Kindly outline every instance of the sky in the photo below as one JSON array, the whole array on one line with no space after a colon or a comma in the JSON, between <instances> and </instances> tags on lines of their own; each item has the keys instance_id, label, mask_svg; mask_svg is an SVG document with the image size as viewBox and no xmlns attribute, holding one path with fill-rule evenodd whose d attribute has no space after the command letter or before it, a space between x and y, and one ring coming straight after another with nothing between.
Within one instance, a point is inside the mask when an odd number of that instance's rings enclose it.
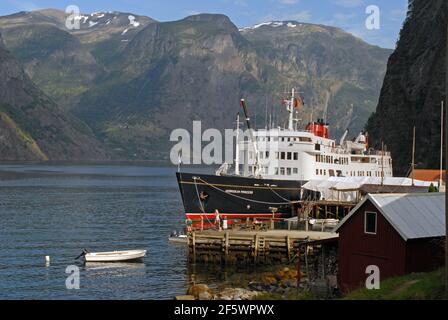
<instances>
[{"instance_id":1,"label":"sky","mask_svg":"<svg viewBox=\"0 0 448 320\"><path fill-rule=\"evenodd\" d=\"M94 0L3 0L0 9L0 15L6 15L21 11L28 11L45 8L55 8L63 10L70 5L77 5L82 13L89 13L103 11L119 11L133 13L137 15L145 15L159 21L167 21L178 20L190 15L201 13L221 13L227 15L239 27L245 27L268 21L285 20L295 20L300 22L315 23L339 27L370 43L386 48L395 48L401 26L406 16L407 4L408 0ZM379 10L379 29L370 30L366 26L366 22L371 12L366 13L366 9L372 5L377 6Z\"/></svg>"}]
</instances>

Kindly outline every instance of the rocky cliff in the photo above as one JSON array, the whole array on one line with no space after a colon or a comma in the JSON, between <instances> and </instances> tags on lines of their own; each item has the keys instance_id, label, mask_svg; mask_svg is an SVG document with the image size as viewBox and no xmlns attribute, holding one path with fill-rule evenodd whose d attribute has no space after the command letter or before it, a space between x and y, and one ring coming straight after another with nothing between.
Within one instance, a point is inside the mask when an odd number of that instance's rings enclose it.
<instances>
[{"instance_id":1,"label":"rocky cliff","mask_svg":"<svg viewBox=\"0 0 448 320\"><path fill-rule=\"evenodd\" d=\"M416 126L416 163L418 168L438 168L439 164L440 138L440 119L441 101L445 99L446 59L447 42L448 0L414 0L409 3L408 16L402 28L396 50L390 57L376 112L369 119L367 126L373 146L380 147L382 140L391 152L394 160L394 170L396 174L403 175L409 172L411 162L413 127Z\"/></svg>"},{"instance_id":2,"label":"rocky cliff","mask_svg":"<svg viewBox=\"0 0 448 320\"><path fill-rule=\"evenodd\" d=\"M50 159L59 160L103 159L107 158L106 154L100 143L95 139L87 126L62 112L55 103L36 87L25 73L21 65L9 52L3 45L3 40L0 35L0 160L46 160Z\"/></svg>"}]
</instances>

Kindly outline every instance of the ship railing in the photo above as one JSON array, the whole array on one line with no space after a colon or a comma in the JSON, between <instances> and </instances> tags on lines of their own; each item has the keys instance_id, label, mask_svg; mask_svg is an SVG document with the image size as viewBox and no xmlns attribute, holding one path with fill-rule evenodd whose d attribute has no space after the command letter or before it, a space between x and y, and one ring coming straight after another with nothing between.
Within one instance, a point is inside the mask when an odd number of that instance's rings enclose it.
<instances>
[{"instance_id":1,"label":"ship railing","mask_svg":"<svg viewBox=\"0 0 448 320\"><path fill-rule=\"evenodd\" d=\"M390 151L373 150L372 149L367 152L367 155L384 156L389 156L391 155Z\"/></svg>"}]
</instances>

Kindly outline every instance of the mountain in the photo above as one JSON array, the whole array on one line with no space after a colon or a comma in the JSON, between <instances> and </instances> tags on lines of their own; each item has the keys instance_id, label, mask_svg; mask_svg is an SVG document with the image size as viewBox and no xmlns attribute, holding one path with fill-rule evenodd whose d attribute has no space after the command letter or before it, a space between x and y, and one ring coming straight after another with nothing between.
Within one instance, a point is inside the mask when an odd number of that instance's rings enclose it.
<instances>
[{"instance_id":1,"label":"mountain","mask_svg":"<svg viewBox=\"0 0 448 320\"><path fill-rule=\"evenodd\" d=\"M325 118L332 124L330 134L338 138L346 128L350 128L352 135L357 135L375 108L388 57L393 51L370 45L338 28L288 21L270 22L240 30L225 15L213 14L194 15L178 21L158 22L150 18L120 12L98 13L81 16L81 30L69 30L65 28L64 14L53 9L0 17L0 26L8 48L25 66L26 72L39 87L66 110L86 123L114 154L118 158L138 159L165 158L170 147L169 136L173 128L191 129L192 120L202 120L202 128L232 128L235 116L239 109L239 98L246 97L255 125L263 128L271 113L276 126L283 126L287 117L280 103L287 88L298 87L306 104L300 115L299 125L303 125L311 118Z\"/></svg>"},{"instance_id":2,"label":"mountain","mask_svg":"<svg viewBox=\"0 0 448 320\"><path fill-rule=\"evenodd\" d=\"M124 38L134 35L146 25L154 21L150 18L122 13L109 12L105 13L93 13L89 15L81 15L79 20L80 30L70 30L65 27L67 16L63 11L49 9L30 12L21 12L8 16L0 17L0 26L6 46L20 61L25 67L26 72L36 84L62 107L66 109L78 102L78 98L100 79L106 72L103 62L127 45Z\"/></svg>"},{"instance_id":3,"label":"mountain","mask_svg":"<svg viewBox=\"0 0 448 320\"><path fill-rule=\"evenodd\" d=\"M66 114L59 109L55 103L36 87L25 73L21 65L6 49L3 44L3 40L0 34L0 160L70 160L103 159L107 158L106 152L87 127L81 122Z\"/></svg>"},{"instance_id":4,"label":"mountain","mask_svg":"<svg viewBox=\"0 0 448 320\"><path fill-rule=\"evenodd\" d=\"M269 66L269 70L275 69L275 73L268 75L268 81L271 87L278 87L278 83L289 86L299 86L308 104L307 113L326 118L330 122L333 135L337 137L349 128L353 135L357 135L364 127L365 122L377 104L377 98L385 72L386 62L392 51L370 45L346 32L338 28L312 24L300 23L296 21L275 21L257 25L253 27L241 29L241 34L253 44L259 57ZM309 117L305 117L304 122L308 121Z\"/></svg>"},{"instance_id":5,"label":"mountain","mask_svg":"<svg viewBox=\"0 0 448 320\"><path fill-rule=\"evenodd\" d=\"M415 159L418 168L439 168L440 138L440 119L441 101L445 99L446 63L448 11L448 2L444 0L427 1L423 0L414 0L409 3L408 16L401 31L396 50L389 58L387 70L376 111L369 120L367 126L373 146L379 147L383 140L391 152L394 160L394 170L396 174L404 175L410 170L412 147L413 127L416 126L416 154Z\"/></svg>"}]
</instances>

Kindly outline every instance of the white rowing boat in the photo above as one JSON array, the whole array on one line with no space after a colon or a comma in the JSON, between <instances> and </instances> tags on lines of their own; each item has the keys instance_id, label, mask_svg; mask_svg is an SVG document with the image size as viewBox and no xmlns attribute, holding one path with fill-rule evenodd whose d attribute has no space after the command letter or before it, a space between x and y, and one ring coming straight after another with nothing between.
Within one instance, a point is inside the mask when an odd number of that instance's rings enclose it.
<instances>
[{"instance_id":1,"label":"white rowing boat","mask_svg":"<svg viewBox=\"0 0 448 320\"><path fill-rule=\"evenodd\" d=\"M167 239L171 242L176 243L187 243L188 238L187 235L179 235L175 236L171 236Z\"/></svg>"},{"instance_id":2,"label":"white rowing boat","mask_svg":"<svg viewBox=\"0 0 448 320\"><path fill-rule=\"evenodd\" d=\"M84 258L86 262L112 262L123 261L138 260L143 258L146 254L146 250L129 250L127 251L122 251L100 252L89 252L84 254Z\"/></svg>"}]
</instances>

